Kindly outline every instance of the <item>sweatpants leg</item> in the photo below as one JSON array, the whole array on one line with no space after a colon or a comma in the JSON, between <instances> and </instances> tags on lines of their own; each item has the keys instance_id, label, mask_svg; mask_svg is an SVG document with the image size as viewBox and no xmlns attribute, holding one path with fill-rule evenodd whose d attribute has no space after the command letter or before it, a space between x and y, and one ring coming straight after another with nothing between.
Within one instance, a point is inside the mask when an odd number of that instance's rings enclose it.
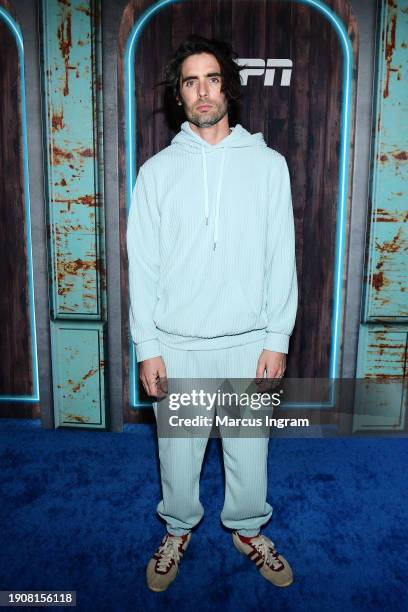
<instances>
[{"instance_id":1,"label":"sweatpants leg","mask_svg":"<svg viewBox=\"0 0 408 612\"><path fill-rule=\"evenodd\" d=\"M223 447L225 478L225 499L220 521L228 528L236 530L243 535L256 535L262 525L268 521L272 514L272 508L266 501L267 479L267 459L269 438L222 438ZM202 438L158 438L163 499L158 503L157 512L165 521L169 532L175 535L184 535L202 519L204 510L199 498L199 483L203 459L209 436ZM217 388L217 379L228 378L254 378L258 359L262 351L263 341L226 349L198 351L177 350L162 345L162 354L166 367L168 378L194 378L214 379ZM157 403L154 407L156 415Z\"/></svg>"},{"instance_id":2,"label":"sweatpants leg","mask_svg":"<svg viewBox=\"0 0 408 612\"><path fill-rule=\"evenodd\" d=\"M157 507L157 513L166 523L168 533L179 536L187 533L200 522L204 514L204 510L199 497L199 489L201 469L210 431L202 428L205 437L159 437L158 442L162 491L162 498ZM198 379L204 371L199 353L204 352L179 350L174 349L161 344L161 352L165 365L168 379ZM157 410L160 410L160 404L154 403L153 407L157 418Z\"/></svg>"},{"instance_id":3,"label":"sweatpants leg","mask_svg":"<svg viewBox=\"0 0 408 612\"><path fill-rule=\"evenodd\" d=\"M174 535L182 535L189 532L200 521L204 514L204 510L199 498L199 483L202 464L208 438L195 438L159 438L159 450L162 492L163 498L156 507L159 515L166 523L168 532Z\"/></svg>"},{"instance_id":4,"label":"sweatpants leg","mask_svg":"<svg viewBox=\"0 0 408 612\"><path fill-rule=\"evenodd\" d=\"M241 535L251 537L257 535L260 529L272 516L272 506L266 501L267 489L267 462L269 438L264 437L256 438L234 438L222 438L225 476L225 499L220 518L225 527L238 531Z\"/></svg>"},{"instance_id":5,"label":"sweatpants leg","mask_svg":"<svg viewBox=\"0 0 408 612\"><path fill-rule=\"evenodd\" d=\"M269 444L269 437L222 437L225 478L225 495L224 504L220 518L225 527L238 531L241 535L249 537L257 535L260 529L272 516L273 508L266 500L267 490L267 464ZM263 348L263 341L228 349L233 357L229 359L226 375L231 378L237 378L250 379L255 378L257 363ZM251 415L249 408L244 416L259 416L255 413ZM235 387L239 387L239 381L235 381ZM245 388L240 390L236 392L244 392Z\"/></svg>"}]
</instances>

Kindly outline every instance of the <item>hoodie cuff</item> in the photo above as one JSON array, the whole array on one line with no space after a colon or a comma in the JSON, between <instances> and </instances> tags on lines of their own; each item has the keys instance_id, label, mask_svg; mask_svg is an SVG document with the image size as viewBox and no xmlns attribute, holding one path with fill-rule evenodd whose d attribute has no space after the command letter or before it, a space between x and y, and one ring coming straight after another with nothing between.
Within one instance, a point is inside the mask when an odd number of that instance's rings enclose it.
<instances>
[{"instance_id":1,"label":"hoodie cuff","mask_svg":"<svg viewBox=\"0 0 408 612\"><path fill-rule=\"evenodd\" d=\"M290 335L273 332L268 332L264 342L264 349L276 352L284 353L288 354L289 341Z\"/></svg>"},{"instance_id":2,"label":"hoodie cuff","mask_svg":"<svg viewBox=\"0 0 408 612\"><path fill-rule=\"evenodd\" d=\"M136 354L137 358L137 362L139 362L155 357L161 356L161 352L159 342L156 338L151 340L148 340L140 343L136 343L135 346Z\"/></svg>"}]
</instances>

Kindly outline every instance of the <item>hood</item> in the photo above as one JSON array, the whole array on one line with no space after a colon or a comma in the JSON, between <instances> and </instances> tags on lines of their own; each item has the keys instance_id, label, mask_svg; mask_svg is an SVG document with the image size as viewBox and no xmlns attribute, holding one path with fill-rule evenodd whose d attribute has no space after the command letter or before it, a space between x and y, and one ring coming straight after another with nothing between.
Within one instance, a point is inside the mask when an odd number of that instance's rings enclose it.
<instances>
[{"instance_id":1,"label":"hood","mask_svg":"<svg viewBox=\"0 0 408 612\"><path fill-rule=\"evenodd\" d=\"M200 155L202 161L203 183L204 211L204 219L206 227L208 226L209 214L208 180L207 167L207 156L215 153L221 150L221 158L215 204L214 235L213 250L216 249L218 238L218 226L223 177L224 164L225 158L228 153L228 149L234 148L263 147L267 146L263 137L262 133L251 134L239 124L231 128L231 133L216 144L210 144L193 131L188 121L185 121L181 126L180 132L172 139L171 144L180 147L193 155Z\"/></svg>"}]
</instances>

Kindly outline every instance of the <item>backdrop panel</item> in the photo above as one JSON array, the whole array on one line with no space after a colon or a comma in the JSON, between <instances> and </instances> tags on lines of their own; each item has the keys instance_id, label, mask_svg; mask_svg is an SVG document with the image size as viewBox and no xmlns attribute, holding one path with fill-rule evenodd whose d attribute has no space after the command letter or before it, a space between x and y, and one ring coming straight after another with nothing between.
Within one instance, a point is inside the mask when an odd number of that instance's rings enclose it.
<instances>
[{"instance_id":1,"label":"backdrop panel","mask_svg":"<svg viewBox=\"0 0 408 612\"><path fill-rule=\"evenodd\" d=\"M191 32L229 40L248 69L243 73L244 95L240 112L231 123L239 122L251 132L263 132L267 144L286 156L291 176L296 235L297 266L299 285L299 308L295 327L290 343L287 368L287 377L333 377L340 372L351 193L354 132L355 83L357 64L357 27L347 0L307 1L242 0L211 2L196 0L155 3L140 0L129 3L123 15L120 36L119 77L119 108L124 110L120 134L120 187L122 263L123 335L125 374L125 393L131 405L140 406L146 398L138 392L137 365L129 345L127 275L125 249L126 216L130 192L138 169L145 160L169 144L184 118L165 99L163 90L154 86L163 76L163 68L173 49Z\"/></svg>"}]
</instances>

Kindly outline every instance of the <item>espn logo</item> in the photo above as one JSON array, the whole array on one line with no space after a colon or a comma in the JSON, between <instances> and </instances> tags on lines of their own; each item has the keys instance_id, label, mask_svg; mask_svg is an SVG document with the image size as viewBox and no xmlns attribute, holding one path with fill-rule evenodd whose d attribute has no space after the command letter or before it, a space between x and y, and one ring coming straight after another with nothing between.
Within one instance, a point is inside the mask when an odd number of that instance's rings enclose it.
<instances>
[{"instance_id":1,"label":"espn logo","mask_svg":"<svg viewBox=\"0 0 408 612\"><path fill-rule=\"evenodd\" d=\"M293 64L290 59L270 59L264 60L259 58L249 59L238 58L236 61L240 66L244 65L248 67L240 71L242 85L247 86L249 76L264 76L264 86L273 86L275 79L275 72L277 69L281 71L280 82L280 86L289 86L290 84Z\"/></svg>"}]
</instances>

